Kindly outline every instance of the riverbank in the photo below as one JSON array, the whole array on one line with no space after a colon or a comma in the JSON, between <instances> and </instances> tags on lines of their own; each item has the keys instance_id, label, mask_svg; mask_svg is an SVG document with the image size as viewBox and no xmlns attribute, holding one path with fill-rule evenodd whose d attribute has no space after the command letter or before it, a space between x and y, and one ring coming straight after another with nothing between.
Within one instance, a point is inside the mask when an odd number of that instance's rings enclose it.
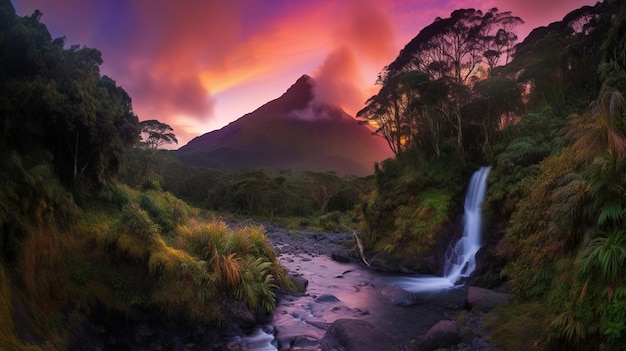
<instances>
[{"instance_id":1,"label":"riverbank","mask_svg":"<svg viewBox=\"0 0 626 351\"><path fill-rule=\"evenodd\" d=\"M131 350L220 351L298 350L302 351L323 349L322 344L330 330L336 332L338 328L331 328L336 321L348 321L354 324L342 324L342 328L369 326L389 335L391 340L405 350L426 350L422 342L434 326L452 326L454 344L449 346L448 350L498 350L486 343L481 321L487 312L466 309L467 288L461 287L440 292L414 293L395 287L413 277L402 274L378 271L365 266L359 256L352 233L317 232L310 230L288 230L267 224L232 221L228 226L252 225L264 227L264 233L279 261L301 285L303 292L297 293L277 291L278 306L272 315L256 313L235 300L225 297L225 305L231 317L219 328L208 328L200 324L192 325L166 317L163 313L138 306L133 307L127 315L94 307L91 319L75 330L70 350L96 350L119 349ZM261 341L260 345L251 345L250 340ZM360 333L352 333L358 340Z\"/></svg>"}]
</instances>

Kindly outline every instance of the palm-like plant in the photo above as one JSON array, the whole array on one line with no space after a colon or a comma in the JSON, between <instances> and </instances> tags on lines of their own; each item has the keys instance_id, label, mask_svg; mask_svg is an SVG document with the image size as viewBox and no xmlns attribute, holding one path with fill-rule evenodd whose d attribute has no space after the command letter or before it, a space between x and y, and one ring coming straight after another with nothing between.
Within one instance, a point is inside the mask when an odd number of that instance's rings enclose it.
<instances>
[{"instance_id":1,"label":"palm-like plant","mask_svg":"<svg viewBox=\"0 0 626 351\"><path fill-rule=\"evenodd\" d=\"M275 295L271 289L278 288L274 283L274 276L269 271L272 262L265 261L260 257L255 259L249 256L245 262L241 277L241 284L235 287L233 292L236 298L245 302L253 309L261 307L270 312L274 309L276 304Z\"/></svg>"},{"instance_id":2,"label":"palm-like plant","mask_svg":"<svg viewBox=\"0 0 626 351\"><path fill-rule=\"evenodd\" d=\"M583 115L573 115L570 119L568 126L567 136L575 140L574 145L580 160L592 160L597 154L606 150L617 160L626 154L626 138L620 130L619 124L625 105L625 99L619 91L606 89L599 98L592 103L587 113Z\"/></svg>"},{"instance_id":3,"label":"palm-like plant","mask_svg":"<svg viewBox=\"0 0 626 351\"><path fill-rule=\"evenodd\" d=\"M622 228L614 228L609 232L601 232L598 237L594 238L582 252L579 261L579 269L583 275L589 277L593 274L597 274L601 281L612 286L621 279L622 273L622 268L626 263L626 231Z\"/></svg>"}]
</instances>

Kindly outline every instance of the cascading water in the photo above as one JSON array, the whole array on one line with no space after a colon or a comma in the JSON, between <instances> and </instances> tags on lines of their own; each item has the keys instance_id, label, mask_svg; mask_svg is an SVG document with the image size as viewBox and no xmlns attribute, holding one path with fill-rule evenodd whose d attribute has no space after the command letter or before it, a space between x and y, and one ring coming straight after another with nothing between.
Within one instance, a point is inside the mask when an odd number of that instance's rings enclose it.
<instances>
[{"instance_id":1,"label":"cascading water","mask_svg":"<svg viewBox=\"0 0 626 351\"><path fill-rule=\"evenodd\" d=\"M476 266L476 261L475 256L481 245L482 221L482 215L481 208L486 192L486 180L491 167L482 167L472 176L465 200L464 225L463 235L451 249L447 254L444 270L444 277L454 285L459 279L467 277L472 273Z\"/></svg>"},{"instance_id":2,"label":"cascading water","mask_svg":"<svg viewBox=\"0 0 626 351\"><path fill-rule=\"evenodd\" d=\"M460 290L452 289L461 278L469 276L476 267L475 255L481 246L482 219L481 208L486 192L486 181L490 168L482 167L472 176L465 201L464 226L463 237L448 251L443 276L371 276L372 272L363 270L364 276L359 278L357 272L361 272L357 265L347 270L338 263L322 261L322 265L311 265L311 260L324 260L321 256L308 259L305 263L307 269L300 263L293 263L299 273L311 269L305 276L313 282L308 286L312 293L301 296L297 303L288 298L284 305L278 306L284 310L275 314L274 326L284 338L290 334L303 335L321 332L313 323L309 328L306 319L329 322L337 316L334 305L326 306L317 303L310 297L329 292L352 305L356 305L356 311L369 310L380 313L380 306L376 305L380 300L378 293L374 299L368 293L373 286L397 286L414 293L425 293L420 297L448 295ZM242 350L255 351L279 350L274 332L267 332L259 328L252 335L240 337L235 340ZM417 320L406 323L404 319L399 318L397 314L393 314L393 321L400 320L400 324L411 326L410 334L412 338ZM354 318L350 308L344 306L337 311L346 310L342 318ZM354 277L364 280L357 285L354 281L346 282ZM282 350L289 342L287 337L283 342ZM423 315L418 313L418 319L422 322ZM376 313L366 314L372 317ZM385 302L385 309L390 308ZM408 319L415 314L409 314ZM365 318L361 314L358 318ZM437 320L442 318L438 315Z\"/></svg>"},{"instance_id":3,"label":"cascading water","mask_svg":"<svg viewBox=\"0 0 626 351\"><path fill-rule=\"evenodd\" d=\"M465 200L464 227L462 236L456 244L449 249L446 255L446 261L444 265L444 275L439 277L433 276L419 276L394 278L386 284L395 285L412 292L418 292L439 291L453 287L462 278L467 277L474 271L476 264L475 255L481 246L482 218L481 207L485 196L486 190L486 180L491 167L482 167L472 176Z\"/></svg>"}]
</instances>

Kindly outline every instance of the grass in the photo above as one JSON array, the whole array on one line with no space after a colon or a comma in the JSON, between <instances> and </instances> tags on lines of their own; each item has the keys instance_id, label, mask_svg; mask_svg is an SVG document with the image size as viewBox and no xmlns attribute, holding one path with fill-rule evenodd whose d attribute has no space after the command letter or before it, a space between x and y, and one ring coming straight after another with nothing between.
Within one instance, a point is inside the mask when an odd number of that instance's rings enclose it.
<instances>
[{"instance_id":1,"label":"grass","mask_svg":"<svg viewBox=\"0 0 626 351\"><path fill-rule=\"evenodd\" d=\"M225 297L242 300L253 310L261 308L271 311L275 305L274 289L280 286L289 288L293 286L285 270L278 262L264 235L263 227L250 225L239 228L231 228L218 218L191 208L170 194L152 189L141 192L122 185L108 188L100 196L84 202L71 222L62 223L20 219L25 233L16 256L16 264L10 273L0 259L0 349L15 350L66 349L69 328L78 326L96 305L102 305L111 310L128 312L133 304L160 310L174 318L207 325L219 325L225 317L220 307ZM20 280L18 286L22 287L36 331L48 344L35 346L22 345L10 317L12 312L10 274Z\"/></svg>"},{"instance_id":2,"label":"grass","mask_svg":"<svg viewBox=\"0 0 626 351\"><path fill-rule=\"evenodd\" d=\"M528 350L539 349L546 343L546 333L549 328L546 318L549 314L549 308L542 303L534 301L534 302L521 303L506 307L498 307L483 319L483 327L488 333L488 338L491 343L505 350Z\"/></svg>"}]
</instances>

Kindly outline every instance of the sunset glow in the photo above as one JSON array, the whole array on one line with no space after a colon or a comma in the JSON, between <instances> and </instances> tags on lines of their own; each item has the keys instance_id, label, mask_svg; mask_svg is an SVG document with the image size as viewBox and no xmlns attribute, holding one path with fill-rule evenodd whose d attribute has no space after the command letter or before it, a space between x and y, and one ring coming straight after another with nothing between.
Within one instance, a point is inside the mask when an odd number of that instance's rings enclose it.
<instances>
[{"instance_id":1,"label":"sunset glow","mask_svg":"<svg viewBox=\"0 0 626 351\"><path fill-rule=\"evenodd\" d=\"M504 0L450 0L444 1L422 0L370 0L354 2L326 0L318 1L265 1L245 0L221 1L183 1L179 2L136 0L123 1L43 0L12 0L19 16L31 15L36 8L43 12L42 22L46 24L53 37L66 36L66 46L77 44L95 48L102 52L104 61L101 70L126 90L133 99L133 107L140 120L157 119L171 125L178 138L180 147L196 136L219 128L279 96L303 74L310 74L317 82L317 99L336 104L353 116L378 89L374 84L381 69L395 58L401 48L423 28L437 17L448 17L454 9L471 7L483 10L495 7L521 17L526 23L516 30L521 41L533 28L559 20L568 12L583 5L594 5L593 0L573 0L512 2Z\"/></svg>"}]
</instances>

